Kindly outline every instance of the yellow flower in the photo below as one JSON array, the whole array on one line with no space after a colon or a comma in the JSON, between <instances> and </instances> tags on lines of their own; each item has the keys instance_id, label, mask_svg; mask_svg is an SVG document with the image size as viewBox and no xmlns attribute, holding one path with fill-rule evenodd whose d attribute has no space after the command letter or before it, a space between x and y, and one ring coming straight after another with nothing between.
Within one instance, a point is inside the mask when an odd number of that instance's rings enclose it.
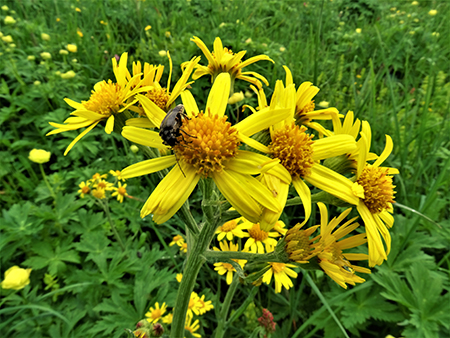
<instances>
[{"instance_id":1,"label":"yellow flower","mask_svg":"<svg viewBox=\"0 0 450 338\"><path fill-rule=\"evenodd\" d=\"M435 16L438 12L437 10L433 9L431 10L427 13L431 16ZM5 18L5 22L6 24L6 20Z\"/></svg>"},{"instance_id":2,"label":"yellow flower","mask_svg":"<svg viewBox=\"0 0 450 338\"><path fill-rule=\"evenodd\" d=\"M233 272L237 272L236 271L232 264L219 262L220 263L214 263L215 268L214 269L220 275L226 274L226 281L229 286L233 279ZM231 242L228 245L227 241L223 241L219 242L220 248L214 247L213 250L218 251L235 251L235 252L239 251L239 245ZM237 263L243 268L247 261L243 260L232 259Z\"/></svg>"},{"instance_id":3,"label":"yellow flower","mask_svg":"<svg viewBox=\"0 0 450 338\"><path fill-rule=\"evenodd\" d=\"M310 237L315 231L319 226L314 226L305 230L301 230L305 223L303 222L302 224L298 223L292 228L288 230L284 239L285 243L285 251L288 255L289 259L297 263L308 263L311 258L317 255L318 252L317 249L318 244L313 243L319 238L317 237L310 239Z\"/></svg>"},{"instance_id":4,"label":"yellow flower","mask_svg":"<svg viewBox=\"0 0 450 338\"><path fill-rule=\"evenodd\" d=\"M245 237L248 235L241 230L247 229L252 226L248 222L244 223L245 219L241 218L236 218L238 219L231 220L218 227L216 231L216 234L218 234L217 239L220 241L226 237L227 240L231 242L234 237L235 236L241 238Z\"/></svg>"},{"instance_id":5,"label":"yellow flower","mask_svg":"<svg viewBox=\"0 0 450 338\"><path fill-rule=\"evenodd\" d=\"M23 269L17 266L13 266L4 272L4 280L0 284L3 289L10 289L19 290L23 288L30 283L29 277L32 269Z\"/></svg>"},{"instance_id":6,"label":"yellow flower","mask_svg":"<svg viewBox=\"0 0 450 338\"><path fill-rule=\"evenodd\" d=\"M164 57L167 55L167 51L163 50L161 50L158 52L159 56Z\"/></svg>"},{"instance_id":7,"label":"yellow flower","mask_svg":"<svg viewBox=\"0 0 450 338\"><path fill-rule=\"evenodd\" d=\"M117 180L121 181L125 181L127 179L124 179L121 175L121 171L119 170L110 170L109 173L113 176L117 178Z\"/></svg>"},{"instance_id":8,"label":"yellow flower","mask_svg":"<svg viewBox=\"0 0 450 338\"><path fill-rule=\"evenodd\" d=\"M280 294L283 285L287 290L294 285L289 277L293 278L297 278L297 273L289 268L295 268L296 266L292 264L276 263L269 263L270 267L268 271L263 275L262 281L269 285L271 281L273 274L275 282L275 292Z\"/></svg>"},{"instance_id":9,"label":"yellow flower","mask_svg":"<svg viewBox=\"0 0 450 338\"><path fill-rule=\"evenodd\" d=\"M185 325L185 330L188 330L194 338L201 338L201 335L194 332L196 331L200 328L198 319L193 322L195 323L192 323L193 316L191 315L187 315Z\"/></svg>"},{"instance_id":10,"label":"yellow flower","mask_svg":"<svg viewBox=\"0 0 450 338\"><path fill-rule=\"evenodd\" d=\"M135 155L139 150L139 148L135 145L133 143L130 147L130 149Z\"/></svg>"},{"instance_id":11,"label":"yellow flower","mask_svg":"<svg viewBox=\"0 0 450 338\"><path fill-rule=\"evenodd\" d=\"M361 34L362 33L362 29L360 28L358 28L354 31L358 34Z\"/></svg>"},{"instance_id":12,"label":"yellow flower","mask_svg":"<svg viewBox=\"0 0 450 338\"><path fill-rule=\"evenodd\" d=\"M27 60L30 61L34 61L35 60L35 56L33 55L29 55L28 57L27 55Z\"/></svg>"},{"instance_id":13,"label":"yellow flower","mask_svg":"<svg viewBox=\"0 0 450 338\"><path fill-rule=\"evenodd\" d=\"M113 68L117 83L113 83L111 80L98 82L94 85L94 89L89 100L79 103L69 99L65 98L66 103L76 109L70 114L75 116L65 119L64 124L59 124L52 122L48 123L57 129L46 134L46 136L86 127L86 129L75 138L68 146L64 154L65 156L69 152L76 143L100 122L106 120L105 132L109 134L113 131L115 116L128 108L136 102L135 100L130 100L135 94L146 90L146 87L141 87L143 80L140 79L140 75L136 75L128 80L126 77L129 73L126 67L127 61L127 52L121 55L119 66L117 66L117 61L113 57Z\"/></svg>"},{"instance_id":14,"label":"yellow flower","mask_svg":"<svg viewBox=\"0 0 450 338\"><path fill-rule=\"evenodd\" d=\"M7 43L12 43L13 41L13 39L11 35L5 35L7 36L2 36L2 41L6 42Z\"/></svg>"},{"instance_id":15,"label":"yellow flower","mask_svg":"<svg viewBox=\"0 0 450 338\"><path fill-rule=\"evenodd\" d=\"M4 23L7 25L12 25L16 23L16 20L11 16L6 16L4 19Z\"/></svg>"},{"instance_id":16,"label":"yellow flower","mask_svg":"<svg viewBox=\"0 0 450 338\"><path fill-rule=\"evenodd\" d=\"M324 204L319 202L318 205L321 213L320 236L320 240L318 244L320 248L320 252L317 256L319 260L319 264L326 274L342 287L346 289L348 284L355 285L355 283L363 283L365 280L355 274L355 271L363 273L372 273L369 269L352 265L348 260L368 260L368 254L347 253L343 253L342 250L357 247L367 242L365 233L360 234L340 240L345 236L349 234L360 225L357 223L353 223L357 217L351 219L342 225L340 224L350 212L351 208L345 210L342 214L328 222L328 211Z\"/></svg>"},{"instance_id":17,"label":"yellow flower","mask_svg":"<svg viewBox=\"0 0 450 338\"><path fill-rule=\"evenodd\" d=\"M107 26L108 24L108 23L102 20L101 19L100 24Z\"/></svg>"},{"instance_id":18,"label":"yellow flower","mask_svg":"<svg viewBox=\"0 0 450 338\"><path fill-rule=\"evenodd\" d=\"M261 205L273 211L279 211L279 204L267 188L249 174L259 174L267 164L267 170L277 176L277 163L264 156L251 152L238 149L241 141L248 142L250 136L285 118L289 112L285 109L273 109L257 115L252 115L232 127L225 114L231 81L229 73L223 73L216 78L208 97L205 110L200 112L190 91L181 92L181 96L184 106L184 110L188 117L183 120L182 128L184 133L178 137L173 149L175 154L152 159L129 166L122 171L122 177L127 178L145 175L173 166L170 172L159 184L146 202L141 211L141 218L153 213L153 220L158 224L165 222L175 214L192 192L201 177L211 177L223 195L237 211L247 219L258 222L261 214ZM131 141L140 144L161 149L169 149L157 132L126 125L123 130L122 135ZM142 95L137 95L147 115L154 125L160 126L166 115L159 107Z\"/></svg>"},{"instance_id":19,"label":"yellow flower","mask_svg":"<svg viewBox=\"0 0 450 338\"><path fill-rule=\"evenodd\" d=\"M200 305L199 304L198 310L199 308L199 314L202 315L207 312L213 309L214 307L211 300L205 301L205 295L202 295L199 299L198 301Z\"/></svg>"},{"instance_id":20,"label":"yellow flower","mask_svg":"<svg viewBox=\"0 0 450 338\"><path fill-rule=\"evenodd\" d=\"M103 179L106 179L108 175L106 174L102 174L102 175L98 173L95 173L92 177L92 178L87 181L92 184L93 184L97 183Z\"/></svg>"},{"instance_id":21,"label":"yellow flower","mask_svg":"<svg viewBox=\"0 0 450 338\"><path fill-rule=\"evenodd\" d=\"M36 86L37 86L41 85L41 82L37 80L36 81L35 80L33 84Z\"/></svg>"},{"instance_id":22,"label":"yellow flower","mask_svg":"<svg viewBox=\"0 0 450 338\"><path fill-rule=\"evenodd\" d=\"M97 189L93 189L91 193L95 198L102 199L106 198L105 191L105 189L99 188L95 188Z\"/></svg>"},{"instance_id":23,"label":"yellow flower","mask_svg":"<svg viewBox=\"0 0 450 338\"><path fill-rule=\"evenodd\" d=\"M282 46L282 47L279 48L280 52L285 52L286 50L286 48Z\"/></svg>"},{"instance_id":24,"label":"yellow flower","mask_svg":"<svg viewBox=\"0 0 450 338\"><path fill-rule=\"evenodd\" d=\"M83 34L81 30L79 29L81 28L77 28L77 35L78 33L79 37L83 37Z\"/></svg>"},{"instance_id":25,"label":"yellow flower","mask_svg":"<svg viewBox=\"0 0 450 338\"><path fill-rule=\"evenodd\" d=\"M41 163L41 164L49 162L51 154L52 153L41 149L34 149L30 151L29 156L28 158L33 162L37 163Z\"/></svg>"},{"instance_id":26,"label":"yellow flower","mask_svg":"<svg viewBox=\"0 0 450 338\"><path fill-rule=\"evenodd\" d=\"M56 18L56 21L59 22L61 21L60 18Z\"/></svg>"},{"instance_id":27,"label":"yellow flower","mask_svg":"<svg viewBox=\"0 0 450 338\"><path fill-rule=\"evenodd\" d=\"M235 93L228 99L228 104L235 104L243 100L244 99L244 95L242 91Z\"/></svg>"},{"instance_id":28,"label":"yellow flower","mask_svg":"<svg viewBox=\"0 0 450 338\"><path fill-rule=\"evenodd\" d=\"M259 253L261 254L267 252L272 252L278 241L273 238L281 236L278 232L272 232L266 231L260 228L260 223L255 223L257 224L252 224L248 231L248 235L249 239L246 242L244 246L244 251L249 251L253 253ZM247 221L246 223L251 223Z\"/></svg>"},{"instance_id":29,"label":"yellow flower","mask_svg":"<svg viewBox=\"0 0 450 338\"><path fill-rule=\"evenodd\" d=\"M170 31L166 31L165 33L165 37L168 38L171 36L171 32Z\"/></svg>"},{"instance_id":30,"label":"yellow flower","mask_svg":"<svg viewBox=\"0 0 450 338\"><path fill-rule=\"evenodd\" d=\"M80 197L83 198L84 198L85 195L90 193L91 190L88 181L86 185L86 181L85 183L84 181L79 184L80 190L78 190L78 193L80 193Z\"/></svg>"},{"instance_id":31,"label":"yellow flower","mask_svg":"<svg viewBox=\"0 0 450 338\"><path fill-rule=\"evenodd\" d=\"M60 75L62 79L70 79L75 77L76 75L76 73L72 70L69 71L65 73L63 73Z\"/></svg>"},{"instance_id":32,"label":"yellow flower","mask_svg":"<svg viewBox=\"0 0 450 338\"><path fill-rule=\"evenodd\" d=\"M77 51L77 46L74 44L68 44L67 43L66 48L69 52L76 53Z\"/></svg>"},{"instance_id":33,"label":"yellow flower","mask_svg":"<svg viewBox=\"0 0 450 338\"><path fill-rule=\"evenodd\" d=\"M1 6L1 9L4 11L8 11L9 9L9 7L5 5Z\"/></svg>"},{"instance_id":34,"label":"yellow flower","mask_svg":"<svg viewBox=\"0 0 450 338\"><path fill-rule=\"evenodd\" d=\"M75 9L77 12L81 12L81 9L77 7Z\"/></svg>"},{"instance_id":35,"label":"yellow flower","mask_svg":"<svg viewBox=\"0 0 450 338\"><path fill-rule=\"evenodd\" d=\"M324 108L328 108L329 106L329 102L325 101L321 101L318 105Z\"/></svg>"},{"instance_id":36,"label":"yellow flower","mask_svg":"<svg viewBox=\"0 0 450 338\"><path fill-rule=\"evenodd\" d=\"M151 29L152 28L151 25L147 25L145 28L145 31L147 31Z\"/></svg>"},{"instance_id":37,"label":"yellow flower","mask_svg":"<svg viewBox=\"0 0 450 338\"><path fill-rule=\"evenodd\" d=\"M245 42L246 44L250 44L252 41L252 39L250 38L246 39Z\"/></svg>"},{"instance_id":38,"label":"yellow flower","mask_svg":"<svg viewBox=\"0 0 450 338\"><path fill-rule=\"evenodd\" d=\"M187 249L188 249L187 243L183 243L180 247L180 251L184 253L187 253Z\"/></svg>"},{"instance_id":39,"label":"yellow flower","mask_svg":"<svg viewBox=\"0 0 450 338\"><path fill-rule=\"evenodd\" d=\"M127 184L124 184L122 187L122 184L119 180L118 185L118 187L116 188L112 188L115 190L111 195L112 197L117 196L117 200L121 203L123 202L124 198L128 196L126 189Z\"/></svg>"},{"instance_id":40,"label":"yellow flower","mask_svg":"<svg viewBox=\"0 0 450 338\"><path fill-rule=\"evenodd\" d=\"M40 53L40 55L44 60L48 60L52 58L51 54L48 52L44 52Z\"/></svg>"},{"instance_id":41,"label":"yellow flower","mask_svg":"<svg viewBox=\"0 0 450 338\"><path fill-rule=\"evenodd\" d=\"M170 313L164 317L162 317L162 322L169 325L172 323L173 319L173 315L174 314Z\"/></svg>"},{"instance_id":42,"label":"yellow flower","mask_svg":"<svg viewBox=\"0 0 450 338\"><path fill-rule=\"evenodd\" d=\"M172 246L176 244L177 246L181 247L185 242L184 238L180 235L175 235L177 236L174 236L170 244L168 245L171 246Z\"/></svg>"},{"instance_id":43,"label":"yellow flower","mask_svg":"<svg viewBox=\"0 0 450 338\"><path fill-rule=\"evenodd\" d=\"M42 39L46 41L50 41L50 39L51 39L49 34L43 33L42 32L41 37Z\"/></svg>"},{"instance_id":44,"label":"yellow flower","mask_svg":"<svg viewBox=\"0 0 450 338\"><path fill-rule=\"evenodd\" d=\"M200 298L199 298L197 293L192 291L188 305L187 315L189 316L193 316L193 314L200 315L199 308L203 306L202 305L199 301Z\"/></svg>"},{"instance_id":45,"label":"yellow flower","mask_svg":"<svg viewBox=\"0 0 450 338\"><path fill-rule=\"evenodd\" d=\"M183 275L184 274L180 273L176 275L176 279L180 284L183 276Z\"/></svg>"},{"instance_id":46,"label":"yellow flower","mask_svg":"<svg viewBox=\"0 0 450 338\"><path fill-rule=\"evenodd\" d=\"M260 88L262 87L260 80L268 86L268 81L261 75L255 72L242 72L242 69L249 65L258 61L265 60L275 62L265 55L260 55L252 57L244 61L242 59L246 53L246 51L241 51L235 54L227 48L223 47L221 39L217 37L214 42L214 51L211 53L202 40L197 37L193 37L191 40L200 48L207 59L209 63L208 66L197 65L193 77L194 81L204 75L211 75L211 81L214 82L218 75L223 72L227 72L230 74L232 82L236 79L240 79L251 83Z\"/></svg>"},{"instance_id":47,"label":"yellow flower","mask_svg":"<svg viewBox=\"0 0 450 338\"><path fill-rule=\"evenodd\" d=\"M161 309L158 302L156 302L155 305L155 307L150 307L150 311L145 314L146 317L150 317L146 320L150 323L157 323L162 317L162 316L166 311L167 306L165 302L162 304Z\"/></svg>"},{"instance_id":48,"label":"yellow flower","mask_svg":"<svg viewBox=\"0 0 450 338\"><path fill-rule=\"evenodd\" d=\"M69 53L67 50L63 49L62 48L59 52L60 55L68 55Z\"/></svg>"},{"instance_id":49,"label":"yellow flower","mask_svg":"<svg viewBox=\"0 0 450 338\"><path fill-rule=\"evenodd\" d=\"M419 2L418 1L414 1L410 4L414 6L420 5L419 4Z\"/></svg>"}]
</instances>

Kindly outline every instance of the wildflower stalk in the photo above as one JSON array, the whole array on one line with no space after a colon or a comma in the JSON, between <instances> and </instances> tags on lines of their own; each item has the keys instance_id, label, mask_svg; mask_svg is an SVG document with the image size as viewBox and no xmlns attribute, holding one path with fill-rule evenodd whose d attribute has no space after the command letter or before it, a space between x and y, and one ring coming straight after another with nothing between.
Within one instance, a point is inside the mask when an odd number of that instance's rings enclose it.
<instances>
[{"instance_id":1,"label":"wildflower stalk","mask_svg":"<svg viewBox=\"0 0 450 338\"><path fill-rule=\"evenodd\" d=\"M226 325L227 321L226 321L231 303L236 291L239 284L239 277L237 273L233 276L233 280L228 290L223 303L222 306L218 319L218 325L216 331L215 338L223 338L227 328Z\"/></svg>"},{"instance_id":2,"label":"wildflower stalk","mask_svg":"<svg viewBox=\"0 0 450 338\"><path fill-rule=\"evenodd\" d=\"M104 203L102 200L98 199L99 204L100 204L105 212L109 222L111 228L113 233L123 252L127 251L126 250L126 248L115 226L115 224L111 217L109 207L107 200Z\"/></svg>"},{"instance_id":3,"label":"wildflower stalk","mask_svg":"<svg viewBox=\"0 0 450 338\"><path fill-rule=\"evenodd\" d=\"M46 175L42 164L40 162L39 164L40 170L43 177L45 183L49 191L55 202L56 202L56 196L50 184L49 183Z\"/></svg>"}]
</instances>

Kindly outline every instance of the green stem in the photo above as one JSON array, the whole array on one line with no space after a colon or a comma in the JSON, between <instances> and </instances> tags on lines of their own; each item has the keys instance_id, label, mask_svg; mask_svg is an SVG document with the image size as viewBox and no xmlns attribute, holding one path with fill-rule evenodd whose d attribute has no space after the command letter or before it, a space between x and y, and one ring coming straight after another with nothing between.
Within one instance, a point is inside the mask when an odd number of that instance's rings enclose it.
<instances>
[{"instance_id":1,"label":"green stem","mask_svg":"<svg viewBox=\"0 0 450 338\"><path fill-rule=\"evenodd\" d=\"M218 320L218 326L216 330L215 338L222 338L224 335L226 331L226 320L231 303L236 291L239 284L239 277L237 273L234 274L233 280L228 290L224 300Z\"/></svg>"},{"instance_id":2,"label":"green stem","mask_svg":"<svg viewBox=\"0 0 450 338\"><path fill-rule=\"evenodd\" d=\"M107 200L104 203L102 200L98 200L103 208L106 214L112 230L115 237L123 251L124 253L126 250L126 248L115 226L115 224L111 217L109 207Z\"/></svg>"},{"instance_id":3,"label":"green stem","mask_svg":"<svg viewBox=\"0 0 450 338\"><path fill-rule=\"evenodd\" d=\"M281 262L274 252L263 254L252 253L248 252L230 251L220 251L206 250L203 254L206 259L218 262L223 262L229 259L233 259L246 260L253 262Z\"/></svg>"},{"instance_id":4,"label":"green stem","mask_svg":"<svg viewBox=\"0 0 450 338\"><path fill-rule=\"evenodd\" d=\"M247 298L241 306L235 311L227 322L225 328L225 329L241 316L253 300L259 288L257 287L253 287L250 293Z\"/></svg>"},{"instance_id":5,"label":"green stem","mask_svg":"<svg viewBox=\"0 0 450 338\"><path fill-rule=\"evenodd\" d=\"M43 164L39 163L40 170L43 177L44 181L47 186L47 187L50 192L50 193L56 203L56 196L52 188L49 183L46 175L42 165Z\"/></svg>"}]
</instances>

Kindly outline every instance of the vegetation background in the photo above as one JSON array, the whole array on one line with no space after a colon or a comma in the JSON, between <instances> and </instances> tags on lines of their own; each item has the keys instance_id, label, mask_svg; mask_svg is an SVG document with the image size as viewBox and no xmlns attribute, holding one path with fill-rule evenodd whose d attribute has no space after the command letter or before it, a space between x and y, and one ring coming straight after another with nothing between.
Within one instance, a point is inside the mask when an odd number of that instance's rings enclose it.
<instances>
[{"instance_id":1,"label":"vegetation background","mask_svg":"<svg viewBox=\"0 0 450 338\"><path fill-rule=\"evenodd\" d=\"M301 273L290 290L275 295L273 288L262 284L246 311L227 332L231 337L249 337L264 306L274 314L277 330L272 337L344 337L331 313L352 337L450 337L449 263L450 223L450 117L450 14L448 1L378 1L374 0L294 1L181 0L167 1L22 1L2 1L0 53L0 200L2 212L0 219L1 274L14 264L32 269L30 285L19 291L0 289L0 337L126 337L125 328L132 329L156 301L174 306L177 284L175 274L182 271L183 255L168 244L173 236L183 231L177 216L161 226L139 218L140 207L158 181L157 175L128 180L128 193L138 199L128 199L122 204L110 199L111 219L91 199L78 197L78 184L94 174L117 170L143 159L142 154L130 152L130 143L116 135L107 136L101 128L95 128L64 158L63 151L78 132L44 137L52 128L47 122L62 122L72 110L62 99L87 100L94 83L113 77L110 58L128 51L130 59L168 66L168 59L159 55L160 50L169 50L174 62L174 80L180 73L180 63L202 53L189 39L197 35L210 47L217 36L234 51L247 50L247 57L267 53L276 63L260 62L249 67L266 76L272 86L265 89L268 97L277 79L284 79L283 64L291 69L296 85L309 80L322 89L316 97L316 104L324 100L344 113L352 109L358 118L368 120L372 127L374 153L381 153L387 133L393 137L394 149L386 164L401 170L394 180L397 188L392 250L386 263L376 268L363 284L344 291L321 272L309 273L320 292L320 297ZM201 270L198 287L215 304L227 286L210 265ZM28 161L28 153L33 147L52 151L51 161L43 167L55 195L50 193L37 164ZM201 318L202 337L209 337L216 324L215 314L212 310ZM301 208L289 207L284 217L285 223L293 225L302 217ZM111 234L110 219L115 223L127 247L124 253ZM233 302L235 309L247 299L249 286L239 288ZM203 90L210 79L201 79L193 94L200 102L208 96ZM77 52L64 55L58 52L70 43L78 45ZM197 192L190 201L195 213L200 196ZM257 105L254 97L247 97L240 104ZM68 80L60 75L72 70L77 74ZM238 90L248 91L247 83L237 82ZM51 59L42 60L41 52L51 52ZM5 24L6 16L13 16L15 23ZM41 33L49 34L50 40L43 40Z\"/></svg>"}]
</instances>

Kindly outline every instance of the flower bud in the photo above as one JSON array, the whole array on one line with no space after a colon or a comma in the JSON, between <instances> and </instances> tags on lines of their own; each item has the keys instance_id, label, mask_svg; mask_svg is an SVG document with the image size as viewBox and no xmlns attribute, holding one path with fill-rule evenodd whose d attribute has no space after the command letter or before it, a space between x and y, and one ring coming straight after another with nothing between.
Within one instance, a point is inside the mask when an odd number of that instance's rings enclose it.
<instances>
[{"instance_id":1,"label":"flower bud","mask_svg":"<svg viewBox=\"0 0 450 338\"><path fill-rule=\"evenodd\" d=\"M18 290L23 288L30 283L29 277L32 269L23 269L17 266L14 266L6 270L4 275L5 279L1 283L2 289L11 289Z\"/></svg>"},{"instance_id":2,"label":"flower bud","mask_svg":"<svg viewBox=\"0 0 450 338\"><path fill-rule=\"evenodd\" d=\"M41 149L32 149L29 154L29 158L32 162L39 163L45 163L49 161L50 160L51 152L46 151Z\"/></svg>"},{"instance_id":3,"label":"flower bud","mask_svg":"<svg viewBox=\"0 0 450 338\"><path fill-rule=\"evenodd\" d=\"M244 95L242 91L238 92L240 93L234 93L228 100L228 104L234 104L239 102L243 100L244 99Z\"/></svg>"},{"instance_id":4,"label":"flower bud","mask_svg":"<svg viewBox=\"0 0 450 338\"><path fill-rule=\"evenodd\" d=\"M40 53L40 55L44 60L48 60L52 58L51 54L48 52L44 52Z\"/></svg>"},{"instance_id":5,"label":"flower bud","mask_svg":"<svg viewBox=\"0 0 450 338\"><path fill-rule=\"evenodd\" d=\"M77 51L77 46L74 44L68 44L66 47L67 50L72 53L76 53Z\"/></svg>"},{"instance_id":6,"label":"flower bud","mask_svg":"<svg viewBox=\"0 0 450 338\"><path fill-rule=\"evenodd\" d=\"M42 32L41 37L42 39L46 41L50 41L50 39L51 39L49 34L43 33Z\"/></svg>"},{"instance_id":7,"label":"flower bud","mask_svg":"<svg viewBox=\"0 0 450 338\"><path fill-rule=\"evenodd\" d=\"M16 20L11 16L6 16L4 20L4 23L7 25L12 25L16 23Z\"/></svg>"}]
</instances>

